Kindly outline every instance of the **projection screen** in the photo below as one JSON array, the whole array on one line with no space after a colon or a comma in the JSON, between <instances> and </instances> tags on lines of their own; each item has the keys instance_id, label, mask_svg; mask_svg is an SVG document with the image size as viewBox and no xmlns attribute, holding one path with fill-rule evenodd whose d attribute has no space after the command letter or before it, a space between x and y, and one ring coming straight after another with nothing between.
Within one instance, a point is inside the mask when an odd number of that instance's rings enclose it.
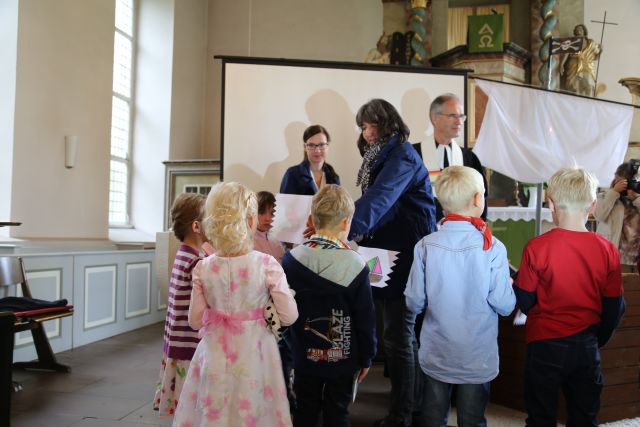
<instances>
[{"instance_id":1,"label":"projection screen","mask_svg":"<svg viewBox=\"0 0 640 427\"><path fill-rule=\"evenodd\" d=\"M429 171L434 168L435 147L433 141L433 128L427 115L430 104L437 95L448 92L458 95L466 104L467 70L425 68L316 61L286 60L222 56L223 64L222 128L221 132L223 180L241 182L255 191L267 190L277 194L283 174L287 168L301 162L303 158L302 132L308 125L321 124L330 132L331 140L327 160L339 174L343 185L356 200L362 192L355 186L356 176L362 160L356 145L359 132L354 118L361 105L373 98L383 98L394 105L410 128L412 143L420 143L424 161ZM463 146L464 142L461 137L458 143Z\"/></svg>"}]
</instances>

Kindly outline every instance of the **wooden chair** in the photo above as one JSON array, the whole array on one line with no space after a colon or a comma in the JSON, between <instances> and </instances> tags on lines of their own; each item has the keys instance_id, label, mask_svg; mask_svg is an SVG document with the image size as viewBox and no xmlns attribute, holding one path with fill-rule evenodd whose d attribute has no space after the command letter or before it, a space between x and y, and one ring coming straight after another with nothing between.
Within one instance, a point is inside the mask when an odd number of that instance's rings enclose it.
<instances>
[{"instance_id":1,"label":"wooden chair","mask_svg":"<svg viewBox=\"0 0 640 427\"><path fill-rule=\"evenodd\" d=\"M17 362L12 365L18 368L62 372L70 372L70 367L57 362L51 347L43 325L45 321L71 316L73 312L73 306L69 305L59 307L13 312L15 319L13 326L13 333L30 330L32 335L38 359L30 362ZM27 280L22 257L0 257L0 287L20 286L23 297L33 298Z\"/></svg>"},{"instance_id":2,"label":"wooden chair","mask_svg":"<svg viewBox=\"0 0 640 427\"><path fill-rule=\"evenodd\" d=\"M14 334L12 331L12 326L15 321L15 316L10 312L0 312L0 368L3 372L0 375L0 425L9 427L10 423L11 397L12 378L11 373L12 367L14 340Z\"/></svg>"}]
</instances>

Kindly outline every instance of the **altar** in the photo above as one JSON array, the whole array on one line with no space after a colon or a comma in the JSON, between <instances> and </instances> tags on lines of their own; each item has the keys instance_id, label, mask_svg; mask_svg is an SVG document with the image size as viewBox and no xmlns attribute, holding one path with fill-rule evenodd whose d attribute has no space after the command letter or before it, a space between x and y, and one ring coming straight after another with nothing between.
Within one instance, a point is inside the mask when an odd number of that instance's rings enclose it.
<instances>
[{"instance_id":1,"label":"altar","mask_svg":"<svg viewBox=\"0 0 640 427\"><path fill-rule=\"evenodd\" d=\"M535 207L506 206L508 207L488 207L487 218L488 223L493 235L495 236L506 246L509 263L518 269L521 259L522 250L527 242L535 236ZM546 232L553 227L551 210L547 208L542 208L541 214L542 226L542 232Z\"/></svg>"}]
</instances>

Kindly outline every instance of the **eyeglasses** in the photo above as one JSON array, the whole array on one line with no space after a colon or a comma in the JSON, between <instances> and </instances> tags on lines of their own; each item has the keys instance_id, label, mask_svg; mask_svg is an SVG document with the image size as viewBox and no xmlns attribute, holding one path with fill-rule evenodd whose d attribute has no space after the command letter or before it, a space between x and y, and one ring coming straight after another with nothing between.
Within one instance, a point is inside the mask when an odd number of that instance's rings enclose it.
<instances>
[{"instance_id":1,"label":"eyeglasses","mask_svg":"<svg viewBox=\"0 0 640 427\"><path fill-rule=\"evenodd\" d=\"M450 114L436 113L439 115L447 117L449 120L453 120L458 119L462 122L463 122L467 119L467 115L463 114Z\"/></svg>"},{"instance_id":2,"label":"eyeglasses","mask_svg":"<svg viewBox=\"0 0 640 427\"><path fill-rule=\"evenodd\" d=\"M310 143L305 143L304 146L310 151L318 150L322 151L326 150L329 144L327 143L314 144Z\"/></svg>"}]
</instances>

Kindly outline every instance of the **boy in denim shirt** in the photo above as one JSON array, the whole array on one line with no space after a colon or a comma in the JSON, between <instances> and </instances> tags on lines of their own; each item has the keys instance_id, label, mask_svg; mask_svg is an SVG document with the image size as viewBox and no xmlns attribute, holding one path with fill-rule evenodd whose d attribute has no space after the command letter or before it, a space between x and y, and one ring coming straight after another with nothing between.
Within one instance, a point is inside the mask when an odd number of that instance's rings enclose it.
<instances>
[{"instance_id":1,"label":"boy in denim shirt","mask_svg":"<svg viewBox=\"0 0 640 427\"><path fill-rule=\"evenodd\" d=\"M499 365L497 340L498 332L498 315L507 316L513 311L516 299L511 285L506 250L503 244L492 235L486 224L480 217L484 209L484 186L482 176L474 169L463 166L451 166L442 171L435 184L436 192L446 214L442 221L440 230L425 237L414 248L414 259L405 293L407 307L415 315L426 311L420 336L419 361L425 383L423 410L425 426L446 426L450 407L451 393L455 384L457 391L456 405L458 425L486 426L485 410L488 402L490 382L498 375Z\"/></svg>"}]
</instances>

